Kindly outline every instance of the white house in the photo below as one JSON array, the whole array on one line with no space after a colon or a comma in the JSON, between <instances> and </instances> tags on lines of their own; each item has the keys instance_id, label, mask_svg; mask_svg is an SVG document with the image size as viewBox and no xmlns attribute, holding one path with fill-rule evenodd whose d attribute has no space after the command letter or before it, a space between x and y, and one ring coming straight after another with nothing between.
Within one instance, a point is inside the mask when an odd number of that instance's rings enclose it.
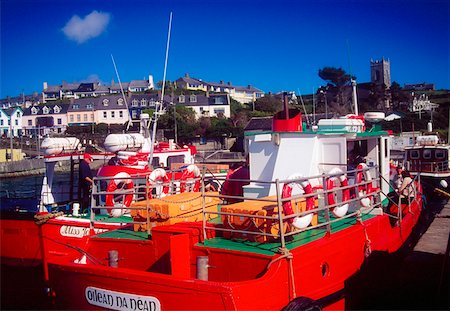
<instances>
[{"instance_id":1,"label":"white house","mask_svg":"<svg viewBox=\"0 0 450 311\"><path fill-rule=\"evenodd\" d=\"M192 94L190 95L181 95L174 99L175 104L183 105L192 109L195 111L197 119L203 116L208 117L214 117L221 116L226 118L230 118L231 114L230 105L230 98L229 94L219 94L197 95Z\"/></svg>"},{"instance_id":2,"label":"white house","mask_svg":"<svg viewBox=\"0 0 450 311\"><path fill-rule=\"evenodd\" d=\"M2 136L11 137L11 135L14 137L18 137L22 135L22 120L23 110L19 107L4 109L0 108L0 132Z\"/></svg>"}]
</instances>

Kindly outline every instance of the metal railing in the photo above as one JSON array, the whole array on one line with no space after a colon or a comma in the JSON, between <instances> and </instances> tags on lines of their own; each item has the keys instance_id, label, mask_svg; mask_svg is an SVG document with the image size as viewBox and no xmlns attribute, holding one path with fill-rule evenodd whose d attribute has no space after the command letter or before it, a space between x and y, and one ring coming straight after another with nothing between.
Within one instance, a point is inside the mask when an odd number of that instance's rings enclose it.
<instances>
[{"instance_id":1,"label":"metal railing","mask_svg":"<svg viewBox=\"0 0 450 311\"><path fill-rule=\"evenodd\" d=\"M331 234L333 224L347 218L354 218L360 221L363 214L368 214L376 208L382 207L380 195L381 191L379 187L381 180L378 176L371 180L363 180L359 183L327 189L328 178L336 178L342 175L341 173L331 174L327 173L311 177L285 180L263 181L250 180L250 182L257 182L261 185L266 184L275 185L275 195L262 198L252 198L240 196L220 195L221 199L238 199L246 202L259 201L261 205L261 210L272 211L264 215L255 213L231 212L223 206L221 211L211 211L203 210L203 239L208 239L208 231L213 230L224 233L233 234L239 237L252 237L266 240L280 241L281 247L285 247L287 237L306 231L324 227L327 234ZM282 186L288 184L314 181L317 183L315 192L307 194L300 194L287 197L282 197ZM283 203L290 201L305 201L311 197L315 197L319 203L308 211L299 211L289 215L283 214ZM290 223L294 218L306 216L312 214L316 215L321 214L324 220L318 218L316 224L302 228L295 228ZM328 196L350 190L351 194L347 200L337 200L333 205L328 202ZM342 217L331 217L333 209L347 203L350 207L348 212ZM222 226L216 226L206 221L206 214L215 214L222 219ZM247 229L251 228L253 230L244 230L238 226L233 226L228 219L233 217L237 217L241 219L240 223L248 223ZM361 174L375 168L369 167L365 169L349 171L347 173ZM370 183L376 184L371 193L364 193L361 189L366 189ZM363 207L361 201L366 198L370 199L370 206ZM235 205L228 205L231 207L236 206L236 212L246 209ZM217 197L206 193L202 193L206 197ZM275 225L276 233L271 232ZM233 180L238 183L244 180Z\"/></svg>"}]
</instances>

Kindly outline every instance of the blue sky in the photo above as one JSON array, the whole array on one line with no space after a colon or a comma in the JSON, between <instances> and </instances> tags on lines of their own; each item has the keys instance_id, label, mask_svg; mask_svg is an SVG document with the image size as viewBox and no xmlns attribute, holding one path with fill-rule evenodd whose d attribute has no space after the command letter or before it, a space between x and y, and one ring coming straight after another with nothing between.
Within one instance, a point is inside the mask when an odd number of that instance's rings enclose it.
<instances>
[{"instance_id":1,"label":"blue sky","mask_svg":"<svg viewBox=\"0 0 450 311\"><path fill-rule=\"evenodd\" d=\"M290 90L308 94L325 82L318 77L318 70L326 66L340 67L356 76L359 82L370 82L370 59L388 58L391 62L391 79L401 84L426 82L435 83L436 87L450 89L449 58L450 0L322 0L310 1L190 0L130 0L126 1L50 0L1 0L1 63L0 98L42 91L42 84L59 85L62 81L75 82L98 80L109 84L112 79L117 80L110 55L114 56L122 81L142 79L152 73L155 81L162 80L169 14L173 12L172 35L170 46L167 80L175 80L185 74L213 82L223 81L242 86L250 84L267 92Z\"/></svg>"}]
</instances>

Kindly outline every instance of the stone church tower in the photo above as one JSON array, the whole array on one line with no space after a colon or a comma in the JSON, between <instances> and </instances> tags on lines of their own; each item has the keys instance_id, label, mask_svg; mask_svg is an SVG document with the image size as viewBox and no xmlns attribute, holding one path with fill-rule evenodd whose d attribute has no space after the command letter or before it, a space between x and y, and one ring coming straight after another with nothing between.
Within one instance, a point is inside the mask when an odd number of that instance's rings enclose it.
<instances>
[{"instance_id":1,"label":"stone church tower","mask_svg":"<svg viewBox=\"0 0 450 311\"><path fill-rule=\"evenodd\" d=\"M371 82L377 85L383 85L387 88L390 88L391 84L390 69L390 61L383 58L380 62L380 60L374 60L376 61L371 60Z\"/></svg>"}]
</instances>

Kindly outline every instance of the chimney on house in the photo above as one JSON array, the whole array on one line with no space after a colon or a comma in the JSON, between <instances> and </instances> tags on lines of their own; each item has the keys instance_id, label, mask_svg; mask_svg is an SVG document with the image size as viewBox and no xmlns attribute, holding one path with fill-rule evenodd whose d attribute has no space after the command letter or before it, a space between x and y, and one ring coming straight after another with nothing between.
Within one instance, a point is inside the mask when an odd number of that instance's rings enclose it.
<instances>
[{"instance_id":1,"label":"chimney on house","mask_svg":"<svg viewBox=\"0 0 450 311\"><path fill-rule=\"evenodd\" d=\"M48 87L48 83L47 82L43 82L43 90L46 90Z\"/></svg>"},{"instance_id":2,"label":"chimney on house","mask_svg":"<svg viewBox=\"0 0 450 311\"><path fill-rule=\"evenodd\" d=\"M231 82L230 81L226 83L229 84L227 85L231 86Z\"/></svg>"},{"instance_id":3,"label":"chimney on house","mask_svg":"<svg viewBox=\"0 0 450 311\"><path fill-rule=\"evenodd\" d=\"M189 74L187 73L185 73L185 77L188 78L189 78Z\"/></svg>"},{"instance_id":4,"label":"chimney on house","mask_svg":"<svg viewBox=\"0 0 450 311\"><path fill-rule=\"evenodd\" d=\"M149 89L154 89L154 82L152 74L151 76L150 74L148 79L149 85Z\"/></svg>"},{"instance_id":5,"label":"chimney on house","mask_svg":"<svg viewBox=\"0 0 450 311\"><path fill-rule=\"evenodd\" d=\"M224 84L224 81L222 80L220 80L220 84Z\"/></svg>"},{"instance_id":6,"label":"chimney on house","mask_svg":"<svg viewBox=\"0 0 450 311\"><path fill-rule=\"evenodd\" d=\"M207 91L206 92L206 97L209 98L210 96L209 90Z\"/></svg>"},{"instance_id":7,"label":"chimney on house","mask_svg":"<svg viewBox=\"0 0 450 311\"><path fill-rule=\"evenodd\" d=\"M252 87L249 83L248 88L249 89L253 88Z\"/></svg>"}]
</instances>

